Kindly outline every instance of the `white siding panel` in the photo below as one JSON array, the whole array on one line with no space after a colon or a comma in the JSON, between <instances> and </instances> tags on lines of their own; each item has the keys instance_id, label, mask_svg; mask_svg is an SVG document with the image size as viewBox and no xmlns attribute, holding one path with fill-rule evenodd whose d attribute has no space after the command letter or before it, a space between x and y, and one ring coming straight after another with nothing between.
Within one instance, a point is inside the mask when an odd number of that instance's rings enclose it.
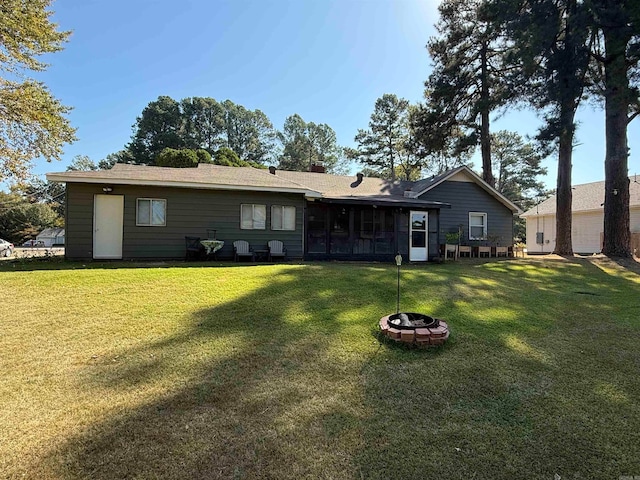
<instances>
[{"instance_id":1,"label":"white siding panel","mask_svg":"<svg viewBox=\"0 0 640 480\"><path fill-rule=\"evenodd\" d=\"M630 228L631 232L640 232L640 207L634 207L630 208Z\"/></svg>"},{"instance_id":2,"label":"white siding panel","mask_svg":"<svg viewBox=\"0 0 640 480\"><path fill-rule=\"evenodd\" d=\"M574 253L587 254L598 253L601 251L600 240L601 232L603 232L603 212L594 212L592 213L574 213L572 220L572 240Z\"/></svg>"},{"instance_id":3,"label":"white siding panel","mask_svg":"<svg viewBox=\"0 0 640 480\"><path fill-rule=\"evenodd\" d=\"M556 230L555 219L555 215L546 215L548 216L531 217L527 217L526 222L526 235L527 253L534 254L552 253L555 247ZM536 243L536 233L541 231L544 235L544 243L541 245Z\"/></svg>"}]
</instances>

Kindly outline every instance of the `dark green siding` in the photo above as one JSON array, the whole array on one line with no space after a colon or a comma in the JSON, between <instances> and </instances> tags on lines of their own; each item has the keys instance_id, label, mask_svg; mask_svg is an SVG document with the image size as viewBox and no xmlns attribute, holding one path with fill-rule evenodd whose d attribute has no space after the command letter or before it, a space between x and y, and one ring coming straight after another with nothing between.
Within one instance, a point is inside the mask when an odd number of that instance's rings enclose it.
<instances>
[{"instance_id":1,"label":"dark green siding","mask_svg":"<svg viewBox=\"0 0 640 480\"><path fill-rule=\"evenodd\" d=\"M268 240L280 240L284 242L288 258L303 258L303 221L305 201L302 194L236 191L204 190L158 187L125 186L115 185L113 189L113 195L124 195L123 259L163 258L185 258L185 236L207 237L207 230L216 229L218 239L225 241L225 247L217 254L219 258L231 259L233 255L232 243L236 240L247 240L254 249L266 249ZM92 259L93 199L95 194L102 194L102 185L68 183L67 188L66 253L69 259ZM166 226L136 226L136 198L154 198L167 200ZM240 230L240 204L265 204L267 208L266 230ZM271 205L296 206L296 231L272 231L270 227Z\"/></svg>"},{"instance_id":2,"label":"dark green siding","mask_svg":"<svg viewBox=\"0 0 640 480\"><path fill-rule=\"evenodd\" d=\"M463 236L461 240L463 244L489 244L488 241L469 241L468 237L469 229L469 212L481 212L487 214L487 235L499 237L499 245L507 246L513 244L513 212L474 182L446 181L422 195L420 199L447 203L451 205L450 209L446 208L440 209L440 222L439 243L445 243L445 233L458 231L458 225L462 225Z\"/></svg>"}]
</instances>

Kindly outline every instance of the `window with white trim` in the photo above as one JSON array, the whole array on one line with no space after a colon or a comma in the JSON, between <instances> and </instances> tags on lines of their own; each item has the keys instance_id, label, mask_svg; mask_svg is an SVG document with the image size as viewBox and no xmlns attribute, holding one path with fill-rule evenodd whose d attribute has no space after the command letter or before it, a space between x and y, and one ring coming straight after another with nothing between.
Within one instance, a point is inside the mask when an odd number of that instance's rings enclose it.
<instances>
[{"instance_id":1,"label":"window with white trim","mask_svg":"<svg viewBox=\"0 0 640 480\"><path fill-rule=\"evenodd\" d=\"M264 230L266 227L266 205L254 204L241 204L241 229L255 229Z\"/></svg>"},{"instance_id":2,"label":"window with white trim","mask_svg":"<svg viewBox=\"0 0 640 480\"><path fill-rule=\"evenodd\" d=\"M487 235L487 214L479 212L469 212L469 240L479 240L486 239Z\"/></svg>"},{"instance_id":3,"label":"window with white trim","mask_svg":"<svg viewBox=\"0 0 640 480\"><path fill-rule=\"evenodd\" d=\"M272 205L271 210L271 230L286 230L295 231L296 211L295 206Z\"/></svg>"},{"instance_id":4,"label":"window with white trim","mask_svg":"<svg viewBox=\"0 0 640 480\"><path fill-rule=\"evenodd\" d=\"M166 199L138 198L136 204L136 226L166 226Z\"/></svg>"}]
</instances>

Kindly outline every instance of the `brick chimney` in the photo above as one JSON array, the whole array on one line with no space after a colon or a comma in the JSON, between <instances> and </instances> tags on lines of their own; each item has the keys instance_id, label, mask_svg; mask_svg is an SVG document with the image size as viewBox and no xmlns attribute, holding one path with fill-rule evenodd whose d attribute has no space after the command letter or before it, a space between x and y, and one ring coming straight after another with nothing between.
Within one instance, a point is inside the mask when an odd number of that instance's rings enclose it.
<instances>
[{"instance_id":1,"label":"brick chimney","mask_svg":"<svg viewBox=\"0 0 640 480\"><path fill-rule=\"evenodd\" d=\"M325 173L326 169L324 165L320 162L315 162L317 163L312 163L310 167L310 172L317 173Z\"/></svg>"}]
</instances>

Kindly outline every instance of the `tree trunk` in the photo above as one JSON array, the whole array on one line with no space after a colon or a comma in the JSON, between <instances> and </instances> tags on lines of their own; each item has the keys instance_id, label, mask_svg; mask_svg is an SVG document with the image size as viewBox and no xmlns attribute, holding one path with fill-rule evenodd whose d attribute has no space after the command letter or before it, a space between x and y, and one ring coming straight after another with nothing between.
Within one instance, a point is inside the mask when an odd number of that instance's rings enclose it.
<instances>
[{"instance_id":1,"label":"tree trunk","mask_svg":"<svg viewBox=\"0 0 640 480\"><path fill-rule=\"evenodd\" d=\"M605 70L605 120L606 142L604 214L604 244L603 253L609 256L631 257L630 231L627 128L630 93L626 57L626 48L629 40L628 29L619 27L603 28L606 55Z\"/></svg>"},{"instance_id":2,"label":"tree trunk","mask_svg":"<svg viewBox=\"0 0 640 480\"><path fill-rule=\"evenodd\" d=\"M490 100L488 84L487 44L484 42L481 52L481 99L480 114L481 118L480 131L480 138L482 161L482 172L483 180L493 187L495 187L495 179L492 172L491 150L490 139L490 114L489 110Z\"/></svg>"},{"instance_id":3,"label":"tree trunk","mask_svg":"<svg viewBox=\"0 0 640 480\"><path fill-rule=\"evenodd\" d=\"M574 118L575 112L573 100L565 99L561 104L560 120L561 124L561 129L559 137L559 148L557 182L556 211L556 242L554 253L561 255L573 255L572 242L572 189L571 185L572 165L572 153L574 132L575 128L574 123Z\"/></svg>"}]
</instances>

